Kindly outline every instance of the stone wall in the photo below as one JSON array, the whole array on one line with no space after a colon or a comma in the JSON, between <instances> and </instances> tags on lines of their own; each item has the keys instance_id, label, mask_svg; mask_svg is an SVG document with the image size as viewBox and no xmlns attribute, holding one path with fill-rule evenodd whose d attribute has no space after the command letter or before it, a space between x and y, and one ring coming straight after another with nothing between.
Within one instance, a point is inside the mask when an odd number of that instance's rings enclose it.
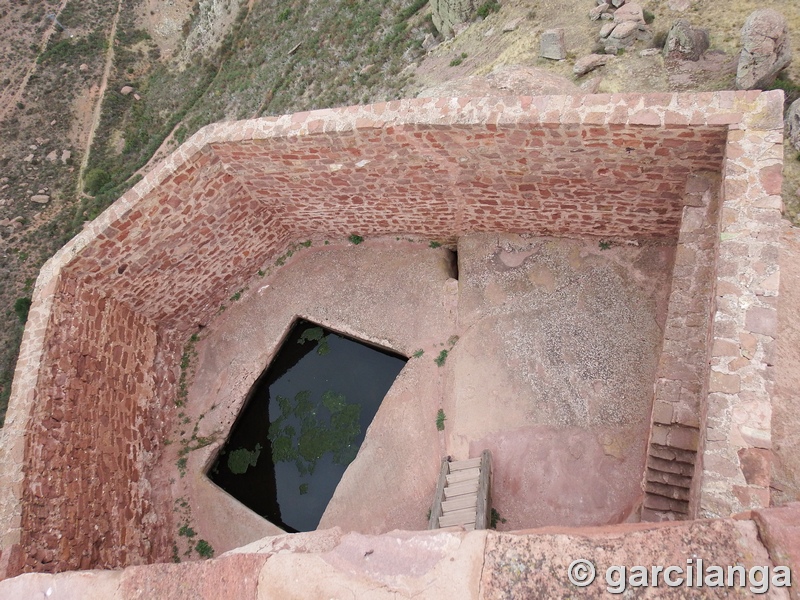
<instances>
[{"instance_id":1,"label":"stone wall","mask_svg":"<svg viewBox=\"0 0 800 600\"><path fill-rule=\"evenodd\" d=\"M162 402L155 402L156 378L165 374L155 365L159 338L155 324L120 302L71 279L64 279L56 292L37 396L26 437L25 456L26 485L23 495L21 547L25 549L23 570L53 572L94 567L112 568L138 562L144 557L168 558L171 547L164 521L164 506L156 513L147 475L165 435L164 420L159 417Z\"/></svg>"},{"instance_id":2,"label":"stone wall","mask_svg":"<svg viewBox=\"0 0 800 600\"><path fill-rule=\"evenodd\" d=\"M777 329L777 305L780 280L778 263L782 203L783 131L781 94L763 94L753 110L745 113L740 121L731 125L726 145L722 179L723 201L719 229L719 247L716 264L716 305L713 323L713 351L710 363L708 413L699 517L723 516L770 504L770 473L772 457L771 421Z\"/></svg>"},{"instance_id":3,"label":"stone wall","mask_svg":"<svg viewBox=\"0 0 800 600\"><path fill-rule=\"evenodd\" d=\"M712 360L705 447L706 463L701 498L702 515L720 515L769 503L769 489L759 465L769 461L771 368L778 278L775 223L780 219L781 92L749 92L408 100L209 126L198 132L68 244L42 268L22 346L0 448L0 575L15 571L13 564L44 570L122 564L161 558L157 512L147 495L148 435L157 433L159 409L171 402L180 338L211 319L232 294L293 241L311 235L415 234L445 241L473 231L527 232L541 235L610 238L677 237L687 183L692 172L722 170L722 204L713 337L718 350ZM70 489L78 495L66 503L57 493ZM84 516L72 542L61 542ZM106 483L93 479L116 468ZM130 365L137 352L145 362ZM69 407L75 422L64 423Z\"/></svg>"},{"instance_id":4,"label":"stone wall","mask_svg":"<svg viewBox=\"0 0 800 600\"><path fill-rule=\"evenodd\" d=\"M704 422L714 294L714 266L717 248L719 203L717 174L694 174L687 183L685 204L672 276L672 286L663 337L662 350L656 378L651 433L645 476L645 494L642 520L650 521L690 519L696 517L698 479L693 476L702 470L701 464L703 444L700 425Z\"/></svg>"}]
</instances>

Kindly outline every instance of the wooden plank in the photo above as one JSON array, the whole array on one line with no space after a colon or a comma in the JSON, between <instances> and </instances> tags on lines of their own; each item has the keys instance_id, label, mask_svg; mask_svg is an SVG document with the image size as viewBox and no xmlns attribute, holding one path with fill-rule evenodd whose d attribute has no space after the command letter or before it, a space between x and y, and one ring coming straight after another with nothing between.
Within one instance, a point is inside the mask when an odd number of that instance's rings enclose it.
<instances>
[{"instance_id":1,"label":"wooden plank","mask_svg":"<svg viewBox=\"0 0 800 600\"><path fill-rule=\"evenodd\" d=\"M473 480L478 480L480 473L480 468L474 468L472 469L466 469L455 473L451 473L447 475L447 484L450 485L466 481Z\"/></svg>"},{"instance_id":2,"label":"wooden plank","mask_svg":"<svg viewBox=\"0 0 800 600\"><path fill-rule=\"evenodd\" d=\"M475 511L471 509L465 509L463 510L455 511L446 515L441 516L439 520L439 527L446 527L456 525L461 525L474 524L476 516Z\"/></svg>"},{"instance_id":3,"label":"wooden plank","mask_svg":"<svg viewBox=\"0 0 800 600\"><path fill-rule=\"evenodd\" d=\"M477 492L477 500L476 519L475 523L476 529L488 529L490 524L491 514L491 452L487 449L482 452L479 485Z\"/></svg>"},{"instance_id":4,"label":"wooden plank","mask_svg":"<svg viewBox=\"0 0 800 600\"><path fill-rule=\"evenodd\" d=\"M450 467L450 471L451 473L462 470L467 469L479 468L481 463L481 456L476 458L451 462Z\"/></svg>"},{"instance_id":5,"label":"wooden plank","mask_svg":"<svg viewBox=\"0 0 800 600\"><path fill-rule=\"evenodd\" d=\"M431 510L429 522L429 529L434 529L438 528L439 517L442 515L442 504L444 497L444 491L446 482L446 478L449 472L449 462L445 457L442 462L435 495Z\"/></svg>"},{"instance_id":6,"label":"wooden plank","mask_svg":"<svg viewBox=\"0 0 800 600\"><path fill-rule=\"evenodd\" d=\"M477 496L474 494L466 494L464 495L457 496L452 499L442 502L442 513L446 514L453 511L468 508L477 509Z\"/></svg>"},{"instance_id":7,"label":"wooden plank","mask_svg":"<svg viewBox=\"0 0 800 600\"><path fill-rule=\"evenodd\" d=\"M468 494L474 495L478 489L478 481L471 481L458 484L454 486L449 486L444 488L444 499L450 499L457 496Z\"/></svg>"}]
</instances>

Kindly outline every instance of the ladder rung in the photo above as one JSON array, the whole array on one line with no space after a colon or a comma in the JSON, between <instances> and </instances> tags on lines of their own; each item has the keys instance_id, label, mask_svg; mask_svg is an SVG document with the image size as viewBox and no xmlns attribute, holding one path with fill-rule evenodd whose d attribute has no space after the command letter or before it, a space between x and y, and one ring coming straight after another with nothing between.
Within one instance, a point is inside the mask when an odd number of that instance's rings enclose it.
<instances>
[{"instance_id":1,"label":"ladder rung","mask_svg":"<svg viewBox=\"0 0 800 600\"><path fill-rule=\"evenodd\" d=\"M461 482L473 480L477 481L481 471L477 468L472 468L470 469L466 469L452 473L452 472L446 476L447 484L450 485Z\"/></svg>"},{"instance_id":2,"label":"ladder rung","mask_svg":"<svg viewBox=\"0 0 800 600\"><path fill-rule=\"evenodd\" d=\"M476 494L478 487L478 480L460 483L453 486L444 487L444 498L447 499L467 494Z\"/></svg>"},{"instance_id":3,"label":"ladder rung","mask_svg":"<svg viewBox=\"0 0 800 600\"><path fill-rule=\"evenodd\" d=\"M451 473L457 471L474 468L479 468L481 463L481 458L479 457L471 459L451 462L449 467Z\"/></svg>"},{"instance_id":4,"label":"ladder rung","mask_svg":"<svg viewBox=\"0 0 800 600\"><path fill-rule=\"evenodd\" d=\"M475 510L469 509L462 509L464 510L455 511L441 517L440 516L439 523L440 527L446 527L456 525L466 525L470 524L474 525L476 518L476 514Z\"/></svg>"},{"instance_id":5,"label":"ladder rung","mask_svg":"<svg viewBox=\"0 0 800 600\"><path fill-rule=\"evenodd\" d=\"M442 502L442 512L445 514L457 510L470 508L476 511L477 507L477 495L469 494L464 494L466 495L457 496L453 499Z\"/></svg>"}]
</instances>

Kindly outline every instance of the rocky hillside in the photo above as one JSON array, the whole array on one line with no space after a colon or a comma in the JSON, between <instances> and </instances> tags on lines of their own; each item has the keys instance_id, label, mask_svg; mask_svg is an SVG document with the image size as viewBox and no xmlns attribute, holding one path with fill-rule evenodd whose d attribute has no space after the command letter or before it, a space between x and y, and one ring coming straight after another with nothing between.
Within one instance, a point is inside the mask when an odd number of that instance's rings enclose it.
<instances>
[{"instance_id":1,"label":"rocky hillside","mask_svg":"<svg viewBox=\"0 0 800 600\"><path fill-rule=\"evenodd\" d=\"M119 0L115 3L94 0L22 0L0 7L0 24L6 33L0 44L0 313L5 324L0 333L0 421L4 413L24 320L37 271L48 257L141 177L150 165L207 123L414 95L425 89L454 93L521 93L521 89L553 93L727 89L734 87L742 26L756 8L773 7L786 17L791 45L800 53L800 4L794 1L640 0L638 10L617 0L602 9L595 0L409 0L291 0L173 0ZM707 29L707 46L690 59L675 60L661 51L672 27L680 19L687 21L682 40L693 41L698 30ZM792 219L797 215L800 166L796 151L787 142L786 197ZM800 94L800 57L772 85ZM511 66L527 68L526 82L497 68ZM554 42L553 59L541 57L542 36L546 38Z\"/></svg>"}]
</instances>

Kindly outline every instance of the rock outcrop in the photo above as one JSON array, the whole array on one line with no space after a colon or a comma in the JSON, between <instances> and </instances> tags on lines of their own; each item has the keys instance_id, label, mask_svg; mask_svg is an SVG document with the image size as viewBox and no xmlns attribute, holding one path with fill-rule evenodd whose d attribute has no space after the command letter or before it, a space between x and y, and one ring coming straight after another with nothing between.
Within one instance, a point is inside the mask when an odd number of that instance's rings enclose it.
<instances>
[{"instance_id":1,"label":"rock outcrop","mask_svg":"<svg viewBox=\"0 0 800 600\"><path fill-rule=\"evenodd\" d=\"M611 55L605 54L590 54L576 61L573 67L573 73L578 76L581 76L599 67L604 65L613 58Z\"/></svg>"},{"instance_id":2,"label":"rock outcrop","mask_svg":"<svg viewBox=\"0 0 800 600\"><path fill-rule=\"evenodd\" d=\"M707 29L694 29L686 19L680 19L673 24L667 36L663 51L665 58L675 60L687 60L698 61L702 55L709 47L709 35Z\"/></svg>"},{"instance_id":3,"label":"rock outcrop","mask_svg":"<svg viewBox=\"0 0 800 600\"><path fill-rule=\"evenodd\" d=\"M786 114L787 138L796 150L800 151L800 98L791 104Z\"/></svg>"},{"instance_id":4,"label":"rock outcrop","mask_svg":"<svg viewBox=\"0 0 800 600\"><path fill-rule=\"evenodd\" d=\"M607 54L615 54L621 50L632 46L637 40L650 38L650 36L641 5L633 2L609 4L604 2L590 11L590 19L595 20L602 18L611 21L602 26L599 33L600 42L602 43Z\"/></svg>"},{"instance_id":5,"label":"rock outcrop","mask_svg":"<svg viewBox=\"0 0 800 600\"><path fill-rule=\"evenodd\" d=\"M431 4L433 24L440 33L446 37L453 37L454 33L454 26L464 22L470 19L476 7L474 0L432 0Z\"/></svg>"},{"instance_id":6,"label":"rock outcrop","mask_svg":"<svg viewBox=\"0 0 800 600\"><path fill-rule=\"evenodd\" d=\"M762 89L773 83L780 71L790 64L792 55L786 20L779 12L771 9L760 9L755 11L747 18L741 32L742 50L739 61L736 78L736 89Z\"/></svg>"}]
</instances>

